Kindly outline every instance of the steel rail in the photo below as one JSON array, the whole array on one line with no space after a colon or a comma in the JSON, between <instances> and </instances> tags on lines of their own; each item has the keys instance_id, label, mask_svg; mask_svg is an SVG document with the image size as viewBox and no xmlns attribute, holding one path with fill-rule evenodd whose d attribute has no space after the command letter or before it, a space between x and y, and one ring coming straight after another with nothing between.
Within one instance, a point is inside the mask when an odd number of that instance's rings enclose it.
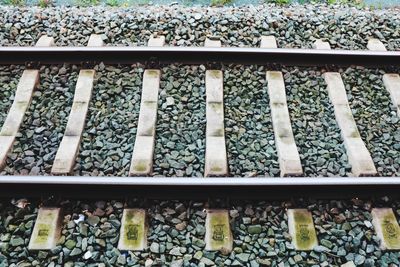
<instances>
[{"instance_id":1,"label":"steel rail","mask_svg":"<svg viewBox=\"0 0 400 267\"><path fill-rule=\"evenodd\" d=\"M77 64L84 63L129 64L140 62L152 62L158 64L180 63L185 64L205 64L210 63L231 64L257 64L261 65L274 64L296 66L320 66L333 65L344 66L355 65L372 67L375 66L400 66L400 51L380 51L358 50L328 50L306 49L287 49L281 48L275 49L253 48L221 48L199 47L117 47L0 47L0 64L59 64L66 63Z\"/></svg>"},{"instance_id":2,"label":"steel rail","mask_svg":"<svg viewBox=\"0 0 400 267\"><path fill-rule=\"evenodd\" d=\"M312 178L302 177L281 178L257 177L192 178L164 177L115 177L63 176L0 176L0 195L13 197L17 195L28 196L45 196L54 195L63 197L96 198L100 196L124 198L125 197L140 197L156 199L160 198L181 199L205 199L211 197L216 197L236 199L251 199L258 198L265 199L301 197L339 198L350 197L367 197L383 195L390 195L397 196L400 189L400 177L316 177Z\"/></svg>"}]
</instances>

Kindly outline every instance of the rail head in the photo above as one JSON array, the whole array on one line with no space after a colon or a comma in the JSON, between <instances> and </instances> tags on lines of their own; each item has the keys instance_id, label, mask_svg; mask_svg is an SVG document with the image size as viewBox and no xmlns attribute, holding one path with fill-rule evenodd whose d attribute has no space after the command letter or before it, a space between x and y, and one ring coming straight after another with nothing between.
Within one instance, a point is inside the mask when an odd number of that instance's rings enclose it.
<instances>
[{"instance_id":1,"label":"rail head","mask_svg":"<svg viewBox=\"0 0 400 267\"><path fill-rule=\"evenodd\" d=\"M264 48L241 48L225 47L221 48L211 47L114 47L109 46L105 47L0 47L0 64L4 65L11 64L61 64L65 63L76 64L88 63L121 64L127 64L153 62L164 64L178 63L183 64L207 64L215 62L223 64L264 65L275 64L289 66L328 66L326 65L345 66L356 65L370 67L375 67L400 66L400 51L380 51L358 50L329 50L278 48L274 49Z\"/></svg>"},{"instance_id":2,"label":"rail head","mask_svg":"<svg viewBox=\"0 0 400 267\"><path fill-rule=\"evenodd\" d=\"M66 176L0 176L0 196L45 196L54 195L71 198L95 198L99 196L123 198L128 197L140 197L152 199L206 199L210 197L237 199L268 199L301 197L336 198L390 195L397 196L400 189L400 177L285 177L281 178L263 177L224 177L218 178L214 177L206 178L180 177L112 177Z\"/></svg>"},{"instance_id":3,"label":"rail head","mask_svg":"<svg viewBox=\"0 0 400 267\"><path fill-rule=\"evenodd\" d=\"M116 176L105 176L101 177L93 176L8 176L0 176L0 185L16 183L21 184L59 184L86 185L102 185L143 186L150 186L154 185L167 186L197 186L201 187L214 186L233 186L240 187L263 186L283 186L287 185L304 186L336 186L359 185L400 185L400 177L138 177Z\"/></svg>"}]
</instances>

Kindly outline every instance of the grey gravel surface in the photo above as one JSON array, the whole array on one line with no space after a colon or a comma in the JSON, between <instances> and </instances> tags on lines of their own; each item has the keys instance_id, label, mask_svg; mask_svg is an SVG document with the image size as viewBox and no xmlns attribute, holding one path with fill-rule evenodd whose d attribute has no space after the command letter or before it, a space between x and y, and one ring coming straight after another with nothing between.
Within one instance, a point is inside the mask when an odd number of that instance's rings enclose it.
<instances>
[{"instance_id":1,"label":"grey gravel surface","mask_svg":"<svg viewBox=\"0 0 400 267\"><path fill-rule=\"evenodd\" d=\"M59 204L65 209L64 225L59 245L52 251L28 252L27 247L40 201L34 199L23 209L17 208L7 200L0 201L0 266L270 266L337 266L351 260L358 266L400 266L399 253L379 250L379 242L372 226L370 211L372 207L393 207L396 217L400 217L400 201L384 197L380 199L325 200L319 201L304 199L270 202L231 202L229 208L234 240L234 251L227 256L204 250L205 202L156 201L150 203L148 210L150 218L149 247L145 252L126 252L116 249L124 204L120 201L65 201ZM165 33L168 45L202 46L207 35L219 35L224 46L259 46L259 36L272 34L276 36L280 47L310 47L316 38L329 40L333 48L365 49L369 37L379 38L392 50L400 50L400 12L393 10L374 11L336 6L312 5L281 7L269 5L257 7L210 8L148 7L108 10L102 7L87 9L57 7L49 9L0 7L0 45L33 45L40 34L46 33L54 37L58 45L85 45L91 33L101 34L108 45L145 45L152 32ZM108 67L100 64L79 156L74 172L80 175L127 175L135 137L140 99L142 66ZM171 65L164 68L161 83L154 165L154 174L158 176L202 176L204 171L205 109L204 67ZM270 117L264 67L226 66L224 70L225 125L230 173L235 176L277 176L279 172ZM347 175L350 169L320 70L312 69L284 68L284 72L290 115L305 174L309 176ZM64 130L71 105L78 71L77 66L54 66L41 69L41 86L37 90L3 174L48 174ZM380 175L399 175L399 119L391 108L388 94L382 86L380 70L350 69L342 71L351 107L362 137L371 153ZM285 210L289 207L307 208L312 212L320 244L313 252L296 252L290 242ZM13 99L12 95L22 68L0 68L2 87L0 107L2 121Z\"/></svg>"},{"instance_id":2,"label":"grey gravel surface","mask_svg":"<svg viewBox=\"0 0 400 267\"><path fill-rule=\"evenodd\" d=\"M265 76L266 70L262 67L255 67L231 66L225 69L224 77L225 130L229 167L229 171L232 176L279 176L280 173L272 126L270 109Z\"/></svg>"},{"instance_id":3,"label":"grey gravel surface","mask_svg":"<svg viewBox=\"0 0 400 267\"><path fill-rule=\"evenodd\" d=\"M400 176L400 119L393 107L389 92L385 88L381 78L384 72L376 69L367 69L359 67L357 68L349 68L344 71L343 78L354 116L362 138L371 154L379 175L388 176Z\"/></svg>"},{"instance_id":4,"label":"grey gravel surface","mask_svg":"<svg viewBox=\"0 0 400 267\"><path fill-rule=\"evenodd\" d=\"M154 169L154 174L164 176L195 176L199 177L203 176L204 168L205 140L205 128L206 124L205 117L205 70L204 66L184 66L170 65L162 69L157 118Z\"/></svg>"},{"instance_id":5,"label":"grey gravel surface","mask_svg":"<svg viewBox=\"0 0 400 267\"><path fill-rule=\"evenodd\" d=\"M0 69L0 81L1 87L0 110L0 125L3 125L7 115L7 113L12 103L18 83L20 77L22 73L22 68L18 66L12 66L8 67L3 65Z\"/></svg>"},{"instance_id":6,"label":"grey gravel surface","mask_svg":"<svg viewBox=\"0 0 400 267\"><path fill-rule=\"evenodd\" d=\"M13 174L28 175L46 174L50 173L51 167L55 157L56 152L63 135L69 112L71 108L75 83L77 78L77 70L76 66L53 66L48 68L42 67L41 72L40 85L34 93L32 100L22 125L16 139L12 153L9 156L3 174Z\"/></svg>"},{"instance_id":7,"label":"grey gravel surface","mask_svg":"<svg viewBox=\"0 0 400 267\"><path fill-rule=\"evenodd\" d=\"M107 67L102 64L96 68L96 82L94 87L91 101L89 107L88 117L82 140L81 147L74 170L76 175L128 175L135 137L140 105L142 67L137 68L125 67L120 68L109 66Z\"/></svg>"},{"instance_id":8,"label":"grey gravel surface","mask_svg":"<svg viewBox=\"0 0 400 267\"><path fill-rule=\"evenodd\" d=\"M298 5L286 6L265 5L217 8L170 6L152 6L108 9L104 7L82 8L73 7L37 8L0 7L0 44L5 46L16 45L33 45L41 34L53 36L58 46L85 46L91 33L100 34L107 45L146 45L150 35L155 32L166 35L166 44L176 46L203 46L205 38L210 35L220 36L223 46L258 47L260 35L275 35L279 47L309 48L318 37L330 42L333 49L365 49L369 37L379 38L391 50L400 50L400 12L394 8L382 10L359 9L342 5ZM74 171L78 175L127 175L134 142L140 99L142 66L113 67L100 65L96 84L80 151ZM163 68L158 115L154 164L154 176L202 176L204 171L205 131L205 109L204 66L190 66L170 65ZM279 169L270 118L269 103L263 67L225 66L224 74L225 116L225 128L230 176L279 176ZM304 170L306 176L348 176L350 169L320 70L288 68L284 70L291 119ZM78 69L67 67L63 69L44 68L41 74L43 86L37 92L3 174L43 174L49 171L64 130L70 107ZM353 93L350 101L362 134L372 154L380 175L399 175L399 125L395 115L389 106L387 93L382 86L380 71L371 80L378 90L372 92L353 88L371 85L369 72L344 72L347 89L366 93ZM1 108L7 111L12 99L5 93ZM368 140L371 133L375 138Z\"/></svg>"},{"instance_id":9,"label":"grey gravel surface","mask_svg":"<svg viewBox=\"0 0 400 267\"><path fill-rule=\"evenodd\" d=\"M151 201L148 209L149 219L148 248L143 252L131 252L119 251L117 247L123 203L119 201L62 201L65 213L62 234L57 247L50 251L30 251L26 250L36 217L38 200L34 199L28 200L28 205L22 209L16 207L4 198L0 203L0 266L7 266L214 266L338 266L348 261L353 261L358 266L399 266L400 253L379 250L379 241L372 226L370 212L372 207L393 207L395 214L400 217L400 201L384 197L373 200L369 199L326 200L299 199L291 201L257 202L235 201L229 205L231 226L234 240L233 251L228 255L223 255L219 252L206 251L204 242L205 202ZM295 251L288 232L286 209L292 207L301 207L311 210L320 245L310 252Z\"/></svg>"},{"instance_id":10,"label":"grey gravel surface","mask_svg":"<svg viewBox=\"0 0 400 267\"><path fill-rule=\"evenodd\" d=\"M108 9L104 7L79 8L75 7L61 7L42 9L35 7L30 8L0 7L2 11L0 15L1 26L0 37L2 45L33 45L40 34L47 34L55 38L58 45L85 45L91 33L102 34L107 43L115 45L145 45L151 33L158 32L165 34L167 43L171 45L198 45L202 46L205 38L208 34L221 36L223 45L234 46L258 46L257 36L271 34L276 36L280 47L311 47L315 39L320 38L330 41L333 48L365 49L369 37L374 37L378 38L387 45L388 50L399 50L400 44L398 28L400 17L397 9L370 10L338 5L313 5L278 6L270 5L213 8L170 6L150 6L130 8L118 8Z\"/></svg>"},{"instance_id":11,"label":"grey gravel surface","mask_svg":"<svg viewBox=\"0 0 400 267\"><path fill-rule=\"evenodd\" d=\"M299 152L304 173L307 176L321 175L324 176L344 176L348 175L351 169L347 159L346 153L338 126L335 118L332 104L331 104L325 82L320 71L313 69L307 69L291 68L284 71L284 78L286 86L289 110L295 139Z\"/></svg>"}]
</instances>

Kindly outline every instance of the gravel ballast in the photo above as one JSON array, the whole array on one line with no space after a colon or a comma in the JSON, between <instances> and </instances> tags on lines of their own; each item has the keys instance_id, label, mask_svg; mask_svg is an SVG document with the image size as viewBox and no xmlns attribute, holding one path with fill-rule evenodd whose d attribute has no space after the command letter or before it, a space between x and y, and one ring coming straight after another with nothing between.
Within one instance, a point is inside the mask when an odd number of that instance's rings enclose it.
<instances>
[{"instance_id":1,"label":"gravel ballast","mask_svg":"<svg viewBox=\"0 0 400 267\"><path fill-rule=\"evenodd\" d=\"M400 201L388 198L331 200L293 199L287 195L278 201L231 201L228 205L234 242L232 252L227 255L205 250L205 213L208 203L199 201L147 201L146 209L149 215L148 248L143 252L126 252L117 249L124 201L130 199L88 201L64 200L55 204L64 208L64 220L61 238L56 248L50 251L29 251L27 248L41 199L26 199L24 208L16 207L16 200L0 199L0 266L206 266L338 266L351 260L358 266L400 266L400 253L380 250L379 241L372 225L371 211L372 207L392 207L396 216L400 217ZM400 13L397 9L372 10L336 5L301 5L285 6L267 5L217 8L170 6L147 6L124 9L99 7L83 8L72 7L38 8L0 7L0 46L33 46L41 34L53 36L58 46L84 46L92 33L101 35L106 45L145 46L151 34L157 32L166 36L166 44L173 46L203 46L207 35L221 36L222 46L243 47L258 47L261 35L275 35L279 47L311 48L316 38L329 41L333 49L365 49L369 38L378 38L391 50L400 50ZM97 72L85 128L74 171L75 175L103 176L108 175L127 176L136 134L144 65L106 66L100 64L95 67ZM153 176L179 176L202 177L204 173L205 131L205 66L176 65L162 66L157 119ZM265 73L269 68L262 66L223 66L226 145L230 175L238 177L251 176L279 177L279 167L273 131ZM322 75L323 69L312 68L278 67L284 74L290 117L305 176L349 176L351 170ZM74 90L80 66L65 65L41 67L41 80L2 174L45 175L49 173L66 125L72 103ZM392 108L389 95L382 83L383 70L356 68L340 69L353 113L363 139L381 176L400 176L400 119ZM312 213L320 246L309 252L295 251L288 233L286 210L290 208L308 208ZM0 124L4 120L11 103L23 66L0 67Z\"/></svg>"},{"instance_id":2,"label":"gravel ballast","mask_svg":"<svg viewBox=\"0 0 400 267\"><path fill-rule=\"evenodd\" d=\"M82 138L82 144L78 156L74 170L76 175L112 175L127 176L130 164L136 132L140 103L141 87L142 83L141 78L143 70L140 68L134 68L126 67L120 68L109 66L100 65L97 69L96 78L97 82L95 83L87 117L87 121Z\"/></svg>"},{"instance_id":3,"label":"gravel ballast","mask_svg":"<svg viewBox=\"0 0 400 267\"><path fill-rule=\"evenodd\" d=\"M233 237L233 251L227 255L223 255L219 252L206 251L204 241L205 225L205 202L157 201L150 201L148 211L149 219L148 248L142 252L125 252L117 249L121 218L124 205L121 201L64 201L60 203L65 212L62 235L56 248L50 251L27 251L27 247L37 213L38 200L27 200L28 204L22 209L10 204L16 200L2 200L0 204L1 209L0 224L0 265L5 266L214 266L338 266L351 260L358 266L399 266L400 253L379 250L379 241L373 228L370 213L372 207L392 207L396 215L400 217L400 201L384 197L376 199L319 200L303 199L269 202L261 201L251 202L241 201L231 202L228 206ZM311 211L320 245L310 252L295 251L288 232L286 208L306 208Z\"/></svg>"},{"instance_id":4,"label":"gravel ballast","mask_svg":"<svg viewBox=\"0 0 400 267\"><path fill-rule=\"evenodd\" d=\"M154 175L167 176L190 176L199 177L203 176L204 168L205 138L205 128L206 124L205 117L205 70L204 66L184 66L170 65L163 68L160 87L156 132L154 168Z\"/></svg>"},{"instance_id":5,"label":"gravel ballast","mask_svg":"<svg viewBox=\"0 0 400 267\"><path fill-rule=\"evenodd\" d=\"M266 71L263 67L255 67L232 66L224 71L224 84L225 118L225 129L227 148L229 166L229 170L232 176L279 176L280 171L277 156L271 118L271 113L269 103L269 98L267 92L265 75Z\"/></svg>"},{"instance_id":6,"label":"gravel ballast","mask_svg":"<svg viewBox=\"0 0 400 267\"><path fill-rule=\"evenodd\" d=\"M335 119L333 107L330 100L325 82L320 71L313 69L306 69L292 68L284 71L288 102L289 111L291 118L294 135L304 170L305 176L313 176L316 174L326 176L345 176L349 174L350 168L339 129Z\"/></svg>"},{"instance_id":7,"label":"gravel ballast","mask_svg":"<svg viewBox=\"0 0 400 267\"><path fill-rule=\"evenodd\" d=\"M359 67L357 69L349 68L344 71L343 76L343 80L346 85L347 94L351 100L350 103L354 116L362 138L371 154L379 175L386 176L400 176L400 119L393 107L389 92L385 88L381 78L384 72L376 69L366 69Z\"/></svg>"},{"instance_id":8,"label":"gravel ballast","mask_svg":"<svg viewBox=\"0 0 400 267\"><path fill-rule=\"evenodd\" d=\"M21 67L17 66L2 66L0 69L0 79L1 89L2 95L1 93L0 108L0 125L4 125L3 124L7 116L8 111L12 104L19 79L22 73Z\"/></svg>"},{"instance_id":9,"label":"gravel ballast","mask_svg":"<svg viewBox=\"0 0 400 267\"><path fill-rule=\"evenodd\" d=\"M49 174L58 148L63 135L69 112L71 108L75 83L77 78L77 66L63 66L41 67L40 84L33 95L32 101L27 111L14 145L12 152L9 156L3 174L28 175Z\"/></svg>"}]
</instances>

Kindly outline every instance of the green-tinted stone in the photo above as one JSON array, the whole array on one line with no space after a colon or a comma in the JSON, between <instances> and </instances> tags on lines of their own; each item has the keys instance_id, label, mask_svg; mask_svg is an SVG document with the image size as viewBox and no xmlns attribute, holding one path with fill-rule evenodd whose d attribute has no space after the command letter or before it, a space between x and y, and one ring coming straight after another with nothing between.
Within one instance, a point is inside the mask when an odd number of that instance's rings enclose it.
<instances>
[{"instance_id":1,"label":"green-tinted stone","mask_svg":"<svg viewBox=\"0 0 400 267\"><path fill-rule=\"evenodd\" d=\"M89 216L87 219L88 224L92 225L93 226L97 225L99 223L100 219L98 216Z\"/></svg>"},{"instance_id":2,"label":"green-tinted stone","mask_svg":"<svg viewBox=\"0 0 400 267\"><path fill-rule=\"evenodd\" d=\"M78 248L75 248L71 251L70 256L76 256L81 254L82 252L82 250Z\"/></svg>"},{"instance_id":3,"label":"green-tinted stone","mask_svg":"<svg viewBox=\"0 0 400 267\"><path fill-rule=\"evenodd\" d=\"M76 243L74 240L70 239L65 242L65 247L66 247L70 250L72 250L74 247L75 249Z\"/></svg>"},{"instance_id":4,"label":"green-tinted stone","mask_svg":"<svg viewBox=\"0 0 400 267\"><path fill-rule=\"evenodd\" d=\"M251 234L259 234L261 233L262 229L261 225L250 225L248 228L248 233Z\"/></svg>"},{"instance_id":5,"label":"green-tinted stone","mask_svg":"<svg viewBox=\"0 0 400 267\"><path fill-rule=\"evenodd\" d=\"M194 255L193 257L198 260L200 260L203 256L203 255L202 251L197 251Z\"/></svg>"},{"instance_id":6,"label":"green-tinted stone","mask_svg":"<svg viewBox=\"0 0 400 267\"><path fill-rule=\"evenodd\" d=\"M20 237L12 237L9 243L10 243L11 246L17 246L24 245L24 239Z\"/></svg>"},{"instance_id":7,"label":"green-tinted stone","mask_svg":"<svg viewBox=\"0 0 400 267\"><path fill-rule=\"evenodd\" d=\"M239 253L241 254L237 254L235 257L240 261L243 263L247 263L249 259L250 255L251 254L245 253Z\"/></svg>"}]
</instances>

